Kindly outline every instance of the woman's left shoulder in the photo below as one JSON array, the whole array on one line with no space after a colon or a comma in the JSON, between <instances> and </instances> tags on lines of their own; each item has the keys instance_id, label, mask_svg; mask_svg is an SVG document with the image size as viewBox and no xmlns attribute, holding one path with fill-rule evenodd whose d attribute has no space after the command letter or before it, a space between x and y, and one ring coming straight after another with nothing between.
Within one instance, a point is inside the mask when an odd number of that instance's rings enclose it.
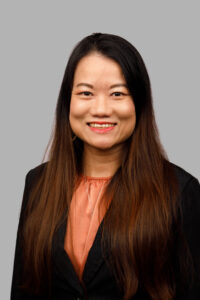
<instances>
[{"instance_id":1,"label":"woman's left shoulder","mask_svg":"<svg viewBox=\"0 0 200 300\"><path fill-rule=\"evenodd\" d=\"M200 224L200 184L198 179L194 176L182 168L174 164L173 164L176 173L180 188L180 202L179 202L182 213L182 218L184 230L186 234L191 239L197 243L197 237L200 242L199 236ZM200 244L198 241L198 248L200 252Z\"/></svg>"},{"instance_id":2,"label":"woman's left shoulder","mask_svg":"<svg viewBox=\"0 0 200 300\"><path fill-rule=\"evenodd\" d=\"M187 171L183 168L171 162L170 163L170 164L173 168L175 172L178 182L181 194L182 193L189 193L194 194L199 197L199 202L200 200L200 184L198 179L193 175Z\"/></svg>"}]
</instances>

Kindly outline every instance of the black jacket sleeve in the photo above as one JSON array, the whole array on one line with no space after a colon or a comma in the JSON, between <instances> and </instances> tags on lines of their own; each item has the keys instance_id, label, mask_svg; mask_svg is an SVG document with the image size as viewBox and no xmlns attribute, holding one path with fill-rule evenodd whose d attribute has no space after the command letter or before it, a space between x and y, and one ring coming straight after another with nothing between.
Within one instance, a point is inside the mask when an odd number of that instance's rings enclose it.
<instances>
[{"instance_id":1,"label":"black jacket sleeve","mask_svg":"<svg viewBox=\"0 0 200 300\"><path fill-rule=\"evenodd\" d=\"M199 182L196 178L192 176L188 181L185 186L182 192L182 221L183 231L191 256L191 262L194 268L194 278L186 288L185 292L176 298L178 300L200 300L200 186Z\"/></svg>"},{"instance_id":2,"label":"black jacket sleeve","mask_svg":"<svg viewBox=\"0 0 200 300\"><path fill-rule=\"evenodd\" d=\"M11 288L11 300L24 299L25 299L17 286L21 281L22 269L22 263L21 250L22 250L20 238L21 229L24 210L26 206L28 198L29 182L29 173L27 173L25 180L25 185L24 189L22 202L21 207L19 220L15 248L14 264L13 269L12 279Z\"/></svg>"},{"instance_id":3,"label":"black jacket sleeve","mask_svg":"<svg viewBox=\"0 0 200 300\"><path fill-rule=\"evenodd\" d=\"M12 278L11 289L10 299L13 300L24 300L26 299L33 300L40 299L36 296L32 295L28 295L19 288L18 285L21 284L22 276L22 267L23 263L22 252L21 233L23 222L24 213L28 200L29 193L30 187L30 181L31 183L30 177L31 169L27 174L25 180L25 184L22 201L19 219L17 234L16 241L15 250L14 261Z\"/></svg>"}]
</instances>

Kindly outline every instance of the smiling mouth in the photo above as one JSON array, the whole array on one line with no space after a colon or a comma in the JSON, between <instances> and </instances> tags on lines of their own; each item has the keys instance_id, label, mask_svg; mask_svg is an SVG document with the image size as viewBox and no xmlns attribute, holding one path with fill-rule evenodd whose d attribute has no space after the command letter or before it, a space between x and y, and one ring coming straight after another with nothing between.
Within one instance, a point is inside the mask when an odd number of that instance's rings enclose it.
<instances>
[{"instance_id":1,"label":"smiling mouth","mask_svg":"<svg viewBox=\"0 0 200 300\"><path fill-rule=\"evenodd\" d=\"M97 128L106 128L113 127L118 123L100 123L102 124L98 123L88 123L86 124L90 127Z\"/></svg>"}]
</instances>

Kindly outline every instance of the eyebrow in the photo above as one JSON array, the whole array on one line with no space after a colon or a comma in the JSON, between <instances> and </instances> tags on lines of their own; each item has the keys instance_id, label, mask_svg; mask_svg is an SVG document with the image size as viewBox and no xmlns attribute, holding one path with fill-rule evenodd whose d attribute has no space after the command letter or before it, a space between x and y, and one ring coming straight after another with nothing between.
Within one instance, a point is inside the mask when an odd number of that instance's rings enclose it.
<instances>
[{"instance_id":1,"label":"eyebrow","mask_svg":"<svg viewBox=\"0 0 200 300\"><path fill-rule=\"evenodd\" d=\"M110 89L117 87L121 87L122 86L128 88L127 84L119 83L117 84L112 85L111 84ZM75 86L77 87L82 86L86 86L92 89L94 88L93 85L86 83L80 83Z\"/></svg>"}]
</instances>

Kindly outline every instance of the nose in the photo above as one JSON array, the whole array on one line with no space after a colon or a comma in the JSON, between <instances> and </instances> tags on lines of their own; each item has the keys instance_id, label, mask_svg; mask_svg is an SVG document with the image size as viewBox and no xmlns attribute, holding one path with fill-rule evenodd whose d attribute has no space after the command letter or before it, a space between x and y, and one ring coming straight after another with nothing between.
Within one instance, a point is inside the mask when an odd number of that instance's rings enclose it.
<instances>
[{"instance_id":1,"label":"nose","mask_svg":"<svg viewBox=\"0 0 200 300\"><path fill-rule=\"evenodd\" d=\"M106 116L110 116L112 112L112 108L110 103L108 97L104 95L103 95L96 97L93 102L91 106L90 111L91 115L99 117Z\"/></svg>"}]
</instances>

